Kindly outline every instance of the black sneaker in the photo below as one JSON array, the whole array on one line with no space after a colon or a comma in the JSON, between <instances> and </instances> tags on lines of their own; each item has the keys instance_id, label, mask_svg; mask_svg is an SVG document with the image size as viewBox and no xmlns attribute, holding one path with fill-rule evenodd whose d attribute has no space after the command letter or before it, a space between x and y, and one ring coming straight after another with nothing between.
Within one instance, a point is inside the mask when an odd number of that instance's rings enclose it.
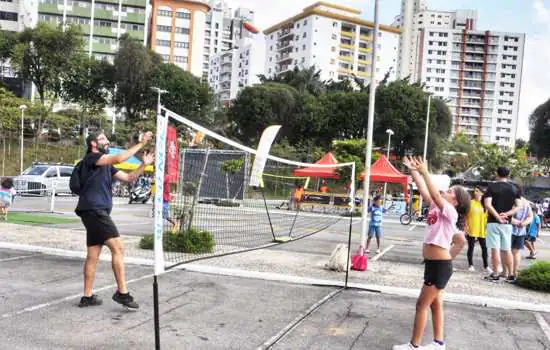
<instances>
[{"instance_id":1,"label":"black sneaker","mask_svg":"<svg viewBox=\"0 0 550 350\"><path fill-rule=\"evenodd\" d=\"M517 280L515 276L512 275L510 276L506 279L506 283L507 282L511 284L517 284Z\"/></svg>"},{"instance_id":2,"label":"black sneaker","mask_svg":"<svg viewBox=\"0 0 550 350\"><path fill-rule=\"evenodd\" d=\"M126 307L126 308L135 310L139 308L139 305L135 302L133 297L129 293L123 294L118 291L113 295L112 299L116 302Z\"/></svg>"},{"instance_id":3,"label":"black sneaker","mask_svg":"<svg viewBox=\"0 0 550 350\"><path fill-rule=\"evenodd\" d=\"M95 294L89 297L83 296L80 301L78 305L80 307L98 306L102 304L102 300L96 295Z\"/></svg>"},{"instance_id":4,"label":"black sneaker","mask_svg":"<svg viewBox=\"0 0 550 350\"><path fill-rule=\"evenodd\" d=\"M494 273L490 274L490 275L485 277L484 279L491 282L498 282L500 277L498 277L500 276Z\"/></svg>"}]
</instances>

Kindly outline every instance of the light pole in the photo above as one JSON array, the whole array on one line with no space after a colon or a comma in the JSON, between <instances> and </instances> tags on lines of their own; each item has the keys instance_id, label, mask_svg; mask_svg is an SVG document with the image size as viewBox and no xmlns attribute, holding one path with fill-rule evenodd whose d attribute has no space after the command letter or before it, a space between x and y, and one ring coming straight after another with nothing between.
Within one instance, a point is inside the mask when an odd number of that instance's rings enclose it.
<instances>
[{"instance_id":1,"label":"light pole","mask_svg":"<svg viewBox=\"0 0 550 350\"><path fill-rule=\"evenodd\" d=\"M373 42L372 56L371 63L370 83L369 98L367 132L367 136L366 155L364 175L363 192L363 208L362 215L361 238L361 253L365 246L368 227L368 205L370 181L370 175L372 156L372 143L375 105L376 81L376 73L377 51L379 27L379 0L375 0Z\"/></svg>"},{"instance_id":2,"label":"light pole","mask_svg":"<svg viewBox=\"0 0 550 350\"><path fill-rule=\"evenodd\" d=\"M428 103L427 107L426 124L425 135L424 146L423 159L425 163L427 159L427 150L428 144L429 130L430 116L431 100L432 96L429 92L428 97ZM422 209L423 201L422 196L420 196L419 203L420 216L422 213Z\"/></svg>"},{"instance_id":3,"label":"light pole","mask_svg":"<svg viewBox=\"0 0 550 350\"><path fill-rule=\"evenodd\" d=\"M161 111L161 107L160 109L161 103L161 95L169 92L166 90L161 89L157 87L151 87L151 91L152 90L158 93L157 106L157 115L160 115Z\"/></svg>"},{"instance_id":4,"label":"light pole","mask_svg":"<svg viewBox=\"0 0 550 350\"><path fill-rule=\"evenodd\" d=\"M394 131L390 129L387 129L386 132L388 135L387 157L388 161L389 161L390 156L390 152L391 138L394 134ZM387 186L387 182L384 183L383 198L383 206L385 207L386 196Z\"/></svg>"},{"instance_id":5,"label":"light pole","mask_svg":"<svg viewBox=\"0 0 550 350\"><path fill-rule=\"evenodd\" d=\"M20 105L19 108L21 111L21 131L20 150L20 174L24 173L23 172L24 149L24 112L27 108L27 106L25 105Z\"/></svg>"}]
</instances>

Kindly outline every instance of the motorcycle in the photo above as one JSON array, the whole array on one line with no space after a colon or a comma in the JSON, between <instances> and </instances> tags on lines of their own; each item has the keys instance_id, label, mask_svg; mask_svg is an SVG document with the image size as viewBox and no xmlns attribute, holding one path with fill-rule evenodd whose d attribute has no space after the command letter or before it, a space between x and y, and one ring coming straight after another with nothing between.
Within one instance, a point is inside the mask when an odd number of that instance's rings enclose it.
<instances>
[{"instance_id":1,"label":"motorcycle","mask_svg":"<svg viewBox=\"0 0 550 350\"><path fill-rule=\"evenodd\" d=\"M132 204L134 202L140 202L143 204L147 203L147 202L150 198L152 194L152 190L150 186L144 186L138 185L134 187L133 187L129 195L129 204Z\"/></svg>"}]
</instances>

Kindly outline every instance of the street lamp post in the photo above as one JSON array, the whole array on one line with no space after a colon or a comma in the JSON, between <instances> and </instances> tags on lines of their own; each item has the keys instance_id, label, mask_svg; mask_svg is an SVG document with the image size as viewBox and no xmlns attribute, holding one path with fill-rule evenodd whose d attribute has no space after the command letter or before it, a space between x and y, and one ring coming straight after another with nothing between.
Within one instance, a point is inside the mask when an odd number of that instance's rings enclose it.
<instances>
[{"instance_id":1,"label":"street lamp post","mask_svg":"<svg viewBox=\"0 0 550 350\"><path fill-rule=\"evenodd\" d=\"M387 129L386 132L388 135L387 157L388 161L389 161L390 156L390 152L391 138L394 134L394 131L390 129ZM384 183L383 198L383 205L385 208L386 196L387 186L387 182Z\"/></svg>"},{"instance_id":2,"label":"street lamp post","mask_svg":"<svg viewBox=\"0 0 550 350\"><path fill-rule=\"evenodd\" d=\"M365 166L364 171L363 194L363 208L362 215L361 238L361 253L365 246L368 227L368 203L369 195L371 162L372 158L373 133L375 105L376 81L376 71L378 36L380 28L379 27L379 0L375 0L373 40L372 45L373 43L371 66L369 98L367 130L367 140Z\"/></svg>"},{"instance_id":3,"label":"street lamp post","mask_svg":"<svg viewBox=\"0 0 550 350\"><path fill-rule=\"evenodd\" d=\"M432 95L428 93L428 102L426 120L425 138L424 142L424 146L423 159L425 163L427 159L427 151L428 143L429 131L430 115L431 101ZM419 206L420 214L422 214L422 210L423 200L421 195L419 201Z\"/></svg>"},{"instance_id":4,"label":"street lamp post","mask_svg":"<svg viewBox=\"0 0 550 350\"><path fill-rule=\"evenodd\" d=\"M158 93L157 104L157 115L160 115L161 111L161 107L160 109L161 103L161 95L169 92L166 90L161 89L157 87L151 87L151 91L152 90Z\"/></svg>"},{"instance_id":5,"label":"street lamp post","mask_svg":"<svg viewBox=\"0 0 550 350\"><path fill-rule=\"evenodd\" d=\"M24 149L24 113L28 106L24 105L20 105L19 108L21 111L21 131L20 150L20 174L24 173L23 172Z\"/></svg>"}]
</instances>

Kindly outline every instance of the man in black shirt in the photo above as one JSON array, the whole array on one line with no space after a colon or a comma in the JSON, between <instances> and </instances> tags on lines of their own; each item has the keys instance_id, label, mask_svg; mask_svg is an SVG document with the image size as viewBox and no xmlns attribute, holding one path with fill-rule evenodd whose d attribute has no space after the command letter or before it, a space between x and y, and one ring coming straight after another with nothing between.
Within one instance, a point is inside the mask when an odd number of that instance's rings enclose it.
<instances>
[{"instance_id":1,"label":"man in black shirt","mask_svg":"<svg viewBox=\"0 0 550 350\"><path fill-rule=\"evenodd\" d=\"M483 204L488 212L487 237L487 246L491 251L492 273L485 279L493 281L498 281L500 277L510 278L512 271L512 265L511 242L513 228L510 220L520 208L520 196L517 186L508 181L510 170L504 167L500 167L497 171L497 180L489 186L484 196ZM501 263L500 259L502 259L503 269L503 274L499 276L498 269Z\"/></svg>"},{"instance_id":2,"label":"man in black shirt","mask_svg":"<svg viewBox=\"0 0 550 350\"><path fill-rule=\"evenodd\" d=\"M112 260L112 266L118 288L113 296L113 300L131 309L137 309L139 306L127 290L121 240L117 229L110 216L112 208L112 183L114 178L122 182L132 183L143 173L145 166L153 163L154 156L146 153L143 158L143 164L135 171L129 174L116 169L113 165L124 162L133 156L151 140L152 132L147 132L143 137L141 142L124 152L114 155L108 155L109 139L103 134L93 134L87 137L86 142L88 150L81 162L80 176L81 186L78 203L75 211L80 217L86 229L87 237L87 256L84 268L84 294L78 306L83 307L101 305L102 301L97 295L92 294L93 282L95 278L96 268L103 245L107 246L111 250Z\"/></svg>"}]
</instances>

